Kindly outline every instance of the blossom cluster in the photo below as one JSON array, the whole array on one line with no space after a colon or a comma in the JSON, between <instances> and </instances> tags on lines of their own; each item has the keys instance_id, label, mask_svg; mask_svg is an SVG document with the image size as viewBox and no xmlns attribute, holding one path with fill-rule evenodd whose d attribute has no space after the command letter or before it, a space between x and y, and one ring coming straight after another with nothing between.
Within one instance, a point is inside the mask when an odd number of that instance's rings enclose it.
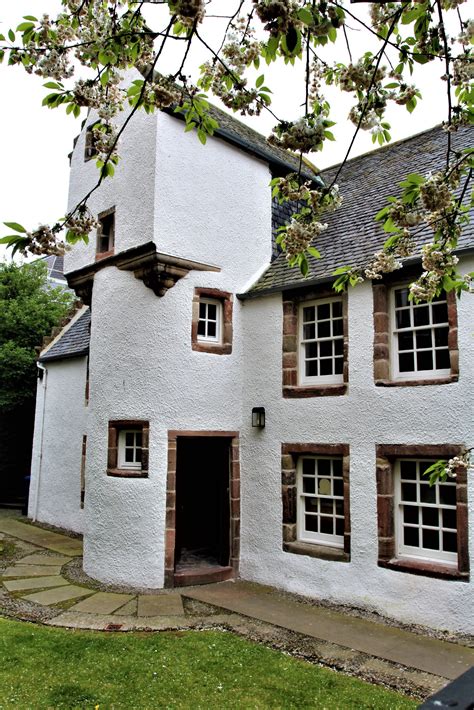
<instances>
[{"instance_id":1,"label":"blossom cluster","mask_svg":"<svg viewBox=\"0 0 474 710\"><path fill-rule=\"evenodd\" d=\"M328 225L315 220L307 222L293 218L284 233L281 243L285 250L287 260L292 261L298 256L306 251L310 245L313 239L326 230Z\"/></svg>"},{"instance_id":2,"label":"blossom cluster","mask_svg":"<svg viewBox=\"0 0 474 710\"><path fill-rule=\"evenodd\" d=\"M421 276L410 285L410 292L416 301L431 301L440 291L442 287L442 283L445 275L453 271L458 261L458 257L452 254L449 247L433 243L422 246L422 265L424 270Z\"/></svg>"},{"instance_id":3,"label":"blossom cluster","mask_svg":"<svg viewBox=\"0 0 474 710\"><path fill-rule=\"evenodd\" d=\"M191 27L196 23L200 23L204 20L205 12L205 4L204 0L169 0L170 13L177 15L180 22L186 26Z\"/></svg>"},{"instance_id":4,"label":"blossom cluster","mask_svg":"<svg viewBox=\"0 0 474 710\"><path fill-rule=\"evenodd\" d=\"M62 242L58 242L56 232L48 225L40 225L37 229L31 232L26 232L25 238L19 248L19 252L24 256L29 254L36 255L50 254L51 255L64 255L69 246Z\"/></svg>"},{"instance_id":5,"label":"blossom cluster","mask_svg":"<svg viewBox=\"0 0 474 710\"><path fill-rule=\"evenodd\" d=\"M448 460L444 472L448 478L456 479L459 471L467 471L470 465L469 460L469 452L467 452L461 456L456 456Z\"/></svg>"},{"instance_id":6,"label":"blossom cluster","mask_svg":"<svg viewBox=\"0 0 474 710\"><path fill-rule=\"evenodd\" d=\"M366 278L374 280L381 279L383 274L392 272L398 269L402 266L393 253L382 250L376 253L369 265L365 268L364 273Z\"/></svg>"},{"instance_id":7,"label":"blossom cluster","mask_svg":"<svg viewBox=\"0 0 474 710\"><path fill-rule=\"evenodd\" d=\"M273 133L267 139L269 143L280 148L306 153L321 150L328 122L323 117L312 114L308 114L293 122L281 122L273 129Z\"/></svg>"},{"instance_id":8,"label":"blossom cluster","mask_svg":"<svg viewBox=\"0 0 474 710\"><path fill-rule=\"evenodd\" d=\"M68 216L65 222L65 226L73 239L80 239L89 234L91 230L99 226L99 222L90 212L86 207L79 207L77 212Z\"/></svg>"},{"instance_id":9,"label":"blossom cluster","mask_svg":"<svg viewBox=\"0 0 474 710\"><path fill-rule=\"evenodd\" d=\"M301 27L302 23L298 16L300 5L296 0L253 0L256 13L259 18L264 25L265 30L274 36L287 33L290 27L295 28Z\"/></svg>"}]
</instances>

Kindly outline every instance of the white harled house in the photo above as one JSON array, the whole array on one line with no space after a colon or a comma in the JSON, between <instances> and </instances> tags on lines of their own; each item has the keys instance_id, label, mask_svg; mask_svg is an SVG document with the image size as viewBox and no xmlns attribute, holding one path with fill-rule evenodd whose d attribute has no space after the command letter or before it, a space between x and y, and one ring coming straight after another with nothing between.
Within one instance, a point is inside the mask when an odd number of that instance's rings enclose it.
<instances>
[{"instance_id":1,"label":"white harled house","mask_svg":"<svg viewBox=\"0 0 474 710\"><path fill-rule=\"evenodd\" d=\"M84 303L61 333L41 352L29 511L32 519L84 533L84 568L87 574L105 582L152 589L239 577L330 602L368 608L403 622L474 633L474 583L469 566L474 557L474 478L462 476L431 488L422 473L430 463L474 445L472 406L474 390L472 295L440 297L431 303L415 305L407 300L407 284L421 270L418 257L382 281L366 282L342 296L331 290L331 274L338 265L367 262L385 239L373 216L410 170L433 171L444 161L445 136L439 127L350 161L339 182L345 204L329 218L329 227L317 242L324 258L313 261L306 280L275 251L274 233L290 216L292 208L272 203L269 181L296 168L293 156L268 146L264 138L229 116L219 113L220 128L204 148L176 116L164 113L137 116L124 136L116 176L92 195L90 206L102 225L87 244L78 244L64 259L68 282ZM69 205L73 207L98 180L86 135L95 118L91 114L72 153ZM474 228L465 231L458 250L462 272L474 271ZM312 179L331 179L331 169Z\"/></svg>"}]
</instances>

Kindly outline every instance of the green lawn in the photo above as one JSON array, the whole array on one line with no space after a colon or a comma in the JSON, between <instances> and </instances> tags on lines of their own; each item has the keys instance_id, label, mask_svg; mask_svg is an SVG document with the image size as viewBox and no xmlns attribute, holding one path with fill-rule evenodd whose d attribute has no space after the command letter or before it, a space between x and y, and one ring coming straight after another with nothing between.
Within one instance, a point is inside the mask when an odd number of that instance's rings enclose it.
<instances>
[{"instance_id":1,"label":"green lawn","mask_svg":"<svg viewBox=\"0 0 474 710\"><path fill-rule=\"evenodd\" d=\"M326 708L330 710L350 708L360 710L365 708L389 710L415 708L417 703L395 693L337 673L317 667L227 633L215 631L199 631L137 634L88 632L49 628L0 618L0 708L40 710L54 708L105 710L167 708L226 708Z\"/></svg>"}]
</instances>

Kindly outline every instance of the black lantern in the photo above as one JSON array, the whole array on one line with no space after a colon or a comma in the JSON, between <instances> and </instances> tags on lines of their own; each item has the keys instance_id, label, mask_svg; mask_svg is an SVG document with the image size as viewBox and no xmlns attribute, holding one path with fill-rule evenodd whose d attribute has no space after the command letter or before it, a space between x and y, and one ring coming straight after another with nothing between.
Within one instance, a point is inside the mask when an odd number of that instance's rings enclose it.
<instances>
[{"instance_id":1,"label":"black lantern","mask_svg":"<svg viewBox=\"0 0 474 710\"><path fill-rule=\"evenodd\" d=\"M265 407L254 407L252 410L252 427L261 428L265 427Z\"/></svg>"}]
</instances>

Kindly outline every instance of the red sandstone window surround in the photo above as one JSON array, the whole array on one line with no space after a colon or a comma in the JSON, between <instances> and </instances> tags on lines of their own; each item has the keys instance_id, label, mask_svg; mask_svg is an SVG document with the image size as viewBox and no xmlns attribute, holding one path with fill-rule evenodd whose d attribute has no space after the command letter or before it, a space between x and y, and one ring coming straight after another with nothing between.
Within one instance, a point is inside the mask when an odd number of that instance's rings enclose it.
<instances>
[{"instance_id":1,"label":"red sandstone window surround","mask_svg":"<svg viewBox=\"0 0 474 710\"><path fill-rule=\"evenodd\" d=\"M196 288L194 292L192 315L192 328L191 335L192 349L199 352L204 352L221 355L227 355L232 353L233 324L233 297L231 293L211 288Z\"/></svg>"},{"instance_id":2,"label":"red sandstone window surround","mask_svg":"<svg viewBox=\"0 0 474 710\"><path fill-rule=\"evenodd\" d=\"M374 322L374 377L376 386L403 386L445 384L458 381L459 361L457 334L457 321L456 298L454 292L443 295L429 304L418 304L408 301L408 289L406 284L394 285L387 283L373 284Z\"/></svg>"},{"instance_id":3,"label":"red sandstone window surround","mask_svg":"<svg viewBox=\"0 0 474 710\"><path fill-rule=\"evenodd\" d=\"M98 260L110 256L114 254L115 236L115 206L97 215L98 217L99 225L97 229L97 237L96 260Z\"/></svg>"},{"instance_id":4,"label":"red sandstone window surround","mask_svg":"<svg viewBox=\"0 0 474 710\"><path fill-rule=\"evenodd\" d=\"M349 446L345 444L330 444L286 443L282 446L282 492L283 514L283 551L325 559L346 562L350 560L350 502L349 479Z\"/></svg>"},{"instance_id":5,"label":"red sandstone window surround","mask_svg":"<svg viewBox=\"0 0 474 710\"><path fill-rule=\"evenodd\" d=\"M289 398L341 395L346 394L348 379L348 336L347 295L335 296L334 291L320 288L315 290L294 290L283 293L283 353L282 357L283 379L283 396Z\"/></svg>"},{"instance_id":6,"label":"red sandstone window surround","mask_svg":"<svg viewBox=\"0 0 474 710\"><path fill-rule=\"evenodd\" d=\"M423 471L437 459L448 459L460 454L463 449L461 445L377 445L377 491L379 554L378 566L422 575L447 579L469 580L467 504L467 476L464 470L458 469L456 478L430 487L428 479L423 476Z\"/></svg>"},{"instance_id":7,"label":"red sandstone window surround","mask_svg":"<svg viewBox=\"0 0 474 710\"><path fill-rule=\"evenodd\" d=\"M109 422L107 475L111 476L136 478L141 477L148 477L149 426L148 421L136 420L116 420Z\"/></svg>"}]
</instances>

